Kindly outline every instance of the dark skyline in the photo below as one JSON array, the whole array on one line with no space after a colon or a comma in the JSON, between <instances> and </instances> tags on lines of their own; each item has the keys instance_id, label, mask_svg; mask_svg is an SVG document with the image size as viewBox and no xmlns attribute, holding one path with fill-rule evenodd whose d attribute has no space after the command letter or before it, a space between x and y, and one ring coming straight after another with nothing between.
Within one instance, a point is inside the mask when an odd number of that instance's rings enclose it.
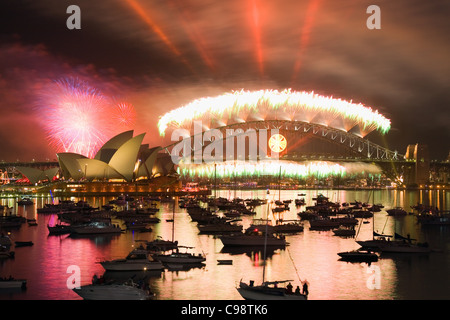
<instances>
[{"instance_id":1,"label":"dark skyline","mask_svg":"<svg viewBox=\"0 0 450 320\"><path fill-rule=\"evenodd\" d=\"M56 159L55 152L49 147L40 121L42 109L36 109L36 94L47 82L67 77L80 77L110 95L124 97L134 105L137 113L136 134L147 132L144 142L159 146L161 140L157 135L156 124L159 116L194 99L235 90L284 89L314 91L321 94L359 102L376 109L392 121L392 130L383 137L376 132L369 134L368 139L404 154L408 144L423 143L428 145L432 159L444 160L449 153L450 57L450 5L448 1L425 2L421 1L333 1L329 0L287 1L248 0L242 1L175 0L163 1L126 0L98 1L64 1L58 0L18 1L2 0L0 40L0 160ZM366 8L373 3L381 7L381 30L368 30ZM68 30L66 8L73 3L81 8L81 30Z\"/></svg>"}]
</instances>

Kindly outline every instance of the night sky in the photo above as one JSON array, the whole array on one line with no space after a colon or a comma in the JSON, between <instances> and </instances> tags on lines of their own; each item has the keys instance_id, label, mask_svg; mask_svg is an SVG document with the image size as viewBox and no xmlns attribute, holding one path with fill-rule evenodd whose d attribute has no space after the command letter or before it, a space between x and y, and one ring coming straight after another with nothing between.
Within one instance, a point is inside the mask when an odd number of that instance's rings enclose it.
<instances>
[{"instance_id":1,"label":"night sky","mask_svg":"<svg viewBox=\"0 0 450 320\"><path fill-rule=\"evenodd\" d=\"M227 0L110 0L106 1L66 0L1 0L0 9L0 161L23 161L55 159L55 152L48 144L42 122L43 108L36 108L38 91L51 81L68 77L84 79L108 95L122 97L134 105L137 113L135 134L147 132L144 143L162 145L156 127L158 116L198 98L216 95L233 90L287 89L313 91L324 95L362 103L379 111L392 121L392 130L383 137L376 131L368 135L368 139L404 154L408 144L423 143L428 145L432 159L445 160L450 150L450 2L446 0L425 1L421 0L374 1L358 0L335 1L331 0ZM368 6L374 4L381 8L381 30L369 30L366 25ZM81 10L81 30L70 30L65 26L69 15L66 10L69 5L78 5Z\"/></svg>"}]
</instances>

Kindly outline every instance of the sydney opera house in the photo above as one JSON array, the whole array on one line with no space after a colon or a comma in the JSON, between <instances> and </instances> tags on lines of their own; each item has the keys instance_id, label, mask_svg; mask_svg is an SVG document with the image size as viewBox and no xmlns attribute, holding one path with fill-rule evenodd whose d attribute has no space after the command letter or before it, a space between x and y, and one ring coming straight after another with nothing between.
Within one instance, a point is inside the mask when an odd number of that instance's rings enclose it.
<instances>
[{"instance_id":1,"label":"sydney opera house","mask_svg":"<svg viewBox=\"0 0 450 320\"><path fill-rule=\"evenodd\" d=\"M82 155L74 153L58 153L57 155L62 174L65 179L96 181L105 181L115 179L127 182L131 182L145 179L149 180L156 177L166 176L174 172L173 164L169 156L159 155L160 147L149 148L148 144L142 144L145 133L133 137L133 131L126 131L112 138L102 146L92 160Z\"/></svg>"},{"instance_id":2,"label":"sydney opera house","mask_svg":"<svg viewBox=\"0 0 450 320\"><path fill-rule=\"evenodd\" d=\"M133 137L133 129L116 135L104 144L98 151L92 159L83 155L69 152L57 153L57 157L59 166L45 170L27 167L16 167L33 185L42 180L48 179L50 182L58 174L60 180L47 187L54 193L79 192L103 194L102 193L130 192L143 193L163 191L170 189L177 188L179 184L175 174L176 173L173 162L168 154L161 153L162 147L154 147L150 148L148 144L142 144L145 133Z\"/></svg>"}]
</instances>

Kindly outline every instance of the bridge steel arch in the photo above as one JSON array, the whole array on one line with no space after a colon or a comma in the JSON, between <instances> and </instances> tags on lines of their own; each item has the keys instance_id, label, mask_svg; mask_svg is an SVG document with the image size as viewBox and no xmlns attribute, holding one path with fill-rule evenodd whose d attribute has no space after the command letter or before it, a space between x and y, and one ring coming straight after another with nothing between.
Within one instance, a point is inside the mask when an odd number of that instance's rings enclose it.
<instances>
[{"instance_id":1,"label":"bridge steel arch","mask_svg":"<svg viewBox=\"0 0 450 320\"><path fill-rule=\"evenodd\" d=\"M351 151L361 158L369 160L388 161L403 161L404 155L400 154L396 151L392 151L386 148L374 143L355 134L324 125L299 121L279 120L264 120L262 121L249 121L241 123L235 123L215 128L213 128L220 131L225 139L227 138L227 129L242 129L245 133L236 134L235 136L242 134L246 135L246 130L253 129L257 132L264 129L268 130L273 129L284 130L302 133L310 134L320 139L337 144ZM198 147L203 148L211 141L200 139L202 145L196 146L192 143L190 151L194 152ZM170 154L173 147L181 142L181 139L163 148L163 151ZM202 130L202 133L191 134L189 138L194 141L196 136L204 134L207 130Z\"/></svg>"}]
</instances>

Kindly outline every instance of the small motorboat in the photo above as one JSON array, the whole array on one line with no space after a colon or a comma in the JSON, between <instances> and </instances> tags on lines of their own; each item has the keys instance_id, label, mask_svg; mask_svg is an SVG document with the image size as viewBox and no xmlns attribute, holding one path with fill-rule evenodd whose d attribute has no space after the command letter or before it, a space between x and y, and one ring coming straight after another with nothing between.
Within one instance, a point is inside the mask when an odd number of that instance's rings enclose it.
<instances>
[{"instance_id":1,"label":"small motorboat","mask_svg":"<svg viewBox=\"0 0 450 320\"><path fill-rule=\"evenodd\" d=\"M93 221L86 224L81 225L77 226L73 226L71 229L71 234L80 235L86 235L107 234L120 234L124 231L117 225L115 225L109 222L95 221Z\"/></svg>"},{"instance_id":2,"label":"small motorboat","mask_svg":"<svg viewBox=\"0 0 450 320\"><path fill-rule=\"evenodd\" d=\"M182 246L178 246L175 250L174 248L171 253L167 254L157 254L151 255L154 259L161 262L165 264L181 264L185 265L194 264L200 264L206 260L205 256L201 254L196 255L192 253L186 252L180 252L178 248L192 249L193 247Z\"/></svg>"},{"instance_id":3,"label":"small motorboat","mask_svg":"<svg viewBox=\"0 0 450 320\"><path fill-rule=\"evenodd\" d=\"M33 205L34 203L31 199L27 198L23 198L17 202L20 205Z\"/></svg>"},{"instance_id":4,"label":"small motorboat","mask_svg":"<svg viewBox=\"0 0 450 320\"><path fill-rule=\"evenodd\" d=\"M16 247L31 246L35 244L31 241L15 241L15 245Z\"/></svg>"},{"instance_id":5,"label":"small motorboat","mask_svg":"<svg viewBox=\"0 0 450 320\"><path fill-rule=\"evenodd\" d=\"M378 261L378 255L370 251L354 250L355 251L341 252L337 254L341 257L342 262L343 261L356 262L374 262Z\"/></svg>"},{"instance_id":6,"label":"small motorboat","mask_svg":"<svg viewBox=\"0 0 450 320\"><path fill-rule=\"evenodd\" d=\"M0 233L0 246L6 247L10 247L12 243L10 238L9 236L2 233L1 235Z\"/></svg>"},{"instance_id":7,"label":"small motorboat","mask_svg":"<svg viewBox=\"0 0 450 320\"><path fill-rule=\"evenodd\" d=\"M350 237L355 236L356 232L355 228L353 227L340 226L338 229L333 230L334 235L339 236Z\"/></svg>"},{"instance_id":8,"label":"small motorboat","mask_svg":"<svg viewBox=\"0 0 450 320\"><path fill-rule=\"evenodd\" d=\"M145 241L146 243L146 249L150 251L166 251L171 250L177 248L178 244L178 241L163 240L159 235L156 240L150 241Z\"/></svg>"},{"instance_id":9,"label":"small motorboat","mask_svg":"<svg viewBox=\"0 0 450 320\"><path fill-rule=\"evenodd\" d=\"M54 235L68 234L72 232L72 226L68 225L60 224L56 224L52 226L48 225L49 234Z\"/></svg>"},{"instance_id":10,"label":"small motorboat","mask_svg":"<svg viewBox=\"0 0 450 320\"><path fill-rule=\"evenodd\" d=\"M27 280L25 279L15 279L12 277L8 277L10 278L0 278L0 289L26 289Z\"/></svg>"},{"instance_id":11,"label":"small motorboat","mask_svg":"<svg viewBox=\"0 0 450 320\"><path fill-rule=\"evenodd\" d=\"M407 215L407 213L403 208L399 207L397 207L390 209L386 210L389 216L403 216Z\"/></svg>"},{"instance_id":12,"label":"small motorboat","mask_svg":"<svg viewBox=\"0 0 450 320\"><path fill-rule=\"evenodd\" d=\"M15 252L14 251L10 251L9 247L7 247L0 245L0 259L5 258L14 258L15 254Z\"/></svg>"}]
</instances>

